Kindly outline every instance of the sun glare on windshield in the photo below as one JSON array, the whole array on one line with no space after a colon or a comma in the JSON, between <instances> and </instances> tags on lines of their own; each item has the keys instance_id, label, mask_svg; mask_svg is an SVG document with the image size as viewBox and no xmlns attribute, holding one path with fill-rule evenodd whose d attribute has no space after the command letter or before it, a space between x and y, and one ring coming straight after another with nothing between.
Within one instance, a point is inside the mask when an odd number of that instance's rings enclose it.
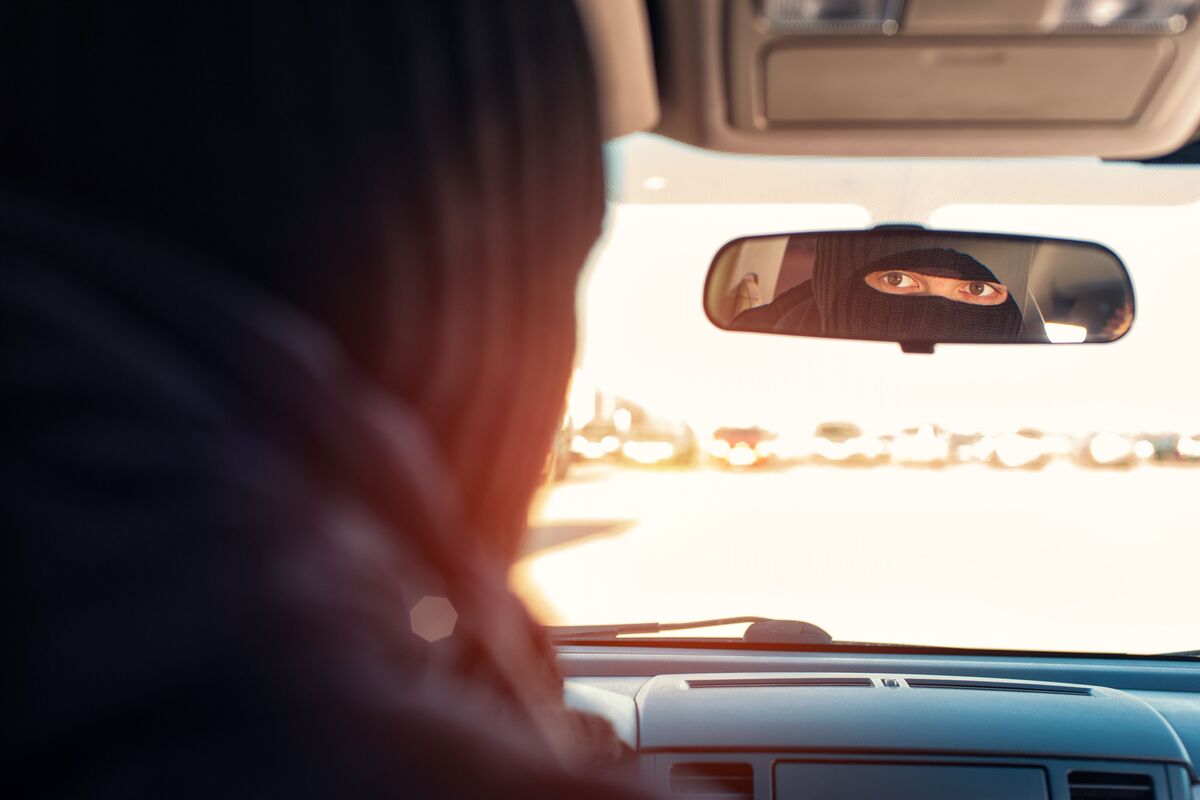
<instances>
[{"instance_id":1,"label":"sun glare on windshield","mask_svg":"<svg viewBox=\"0 0 1200 800\"><path fill-rule=\"evenodd\" d=\"M1073 162L870 161L832 171L824 160L703 157L660 142L637 142L621 161L624 191L610 206L607 232L582 285L582 349L552 475L533 514L525 554L513 573L514 585L547 624L580 625L754 615L814 622L838 640L982 648L1149 653L1194 648L1194 565L1200 557L1194 494L1200 475L1200 375L1194 355L1194 298L1180 279L1199 258L1200 188L1196 170L1159 171L1158 190L1147 189L1147 167ZM1079 344L1089 331L1066 316L1046 321L1043 340L1071 345L943 345L932 355L905 354L893 343L809 339L720 330L704 314L704 282L713 254L734 238L791 231L856 230L898 221L939 229L1068 238L1102 243L1125 261L1138 302L1128 335L1111 345ZM763 303L752 284L732 285L728 304L739 311ZM883 288L896 294L909 288L901 277ZM1073 180L1056 182L1055 170L1071 172Z\"/></svg>"}]
</instances>

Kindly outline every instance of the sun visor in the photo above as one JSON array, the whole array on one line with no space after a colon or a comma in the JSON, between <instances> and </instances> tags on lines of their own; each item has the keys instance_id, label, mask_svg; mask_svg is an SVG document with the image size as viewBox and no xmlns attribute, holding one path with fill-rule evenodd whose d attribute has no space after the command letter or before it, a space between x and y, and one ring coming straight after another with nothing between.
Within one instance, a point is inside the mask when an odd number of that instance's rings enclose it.
<instances>
[{"instance_id":1,"label":"sun visor","mask_svg":"<svg viewBox=\"0 0 1200 800\"><path fill-rule=\"evenodd\" d=\"M1169 0L1129 5L1095 0L837 0L662 0L663 45L659 61L663 111L660 133L703 147L734 152L855 156L1088 156L1143 159L1171 152L1189 141L1200 126L1200 20L1193 0Z\"/></svg>"}]
</instances>

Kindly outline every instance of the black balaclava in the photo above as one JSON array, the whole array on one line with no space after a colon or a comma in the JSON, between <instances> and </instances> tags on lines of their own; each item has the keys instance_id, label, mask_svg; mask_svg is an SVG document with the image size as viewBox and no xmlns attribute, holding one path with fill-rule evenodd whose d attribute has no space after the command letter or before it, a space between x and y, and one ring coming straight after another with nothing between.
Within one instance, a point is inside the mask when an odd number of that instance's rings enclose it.
<instances>
[{"instance_id":1,"label":"black balaclava","mask_svg":"<svg viewBox=\"0 0 1200 800\"><path fill-rule=\"evenodd\" d=\"M999 282L993 273L973 257L948 248L926 248L895 253L875 260L853 272L841 269L843 262L835 258L818 259L814 276L814 299L821 313L822 331L825 335L872 339L941 342L966 341L1014 341L1020 338L1023 316L1011 294L1002 304L991 306L969 304L934 296L897 296L878 291L865 283L864 276L877 271L895 269L957 279Z\"/></svg>"}]
</instances>

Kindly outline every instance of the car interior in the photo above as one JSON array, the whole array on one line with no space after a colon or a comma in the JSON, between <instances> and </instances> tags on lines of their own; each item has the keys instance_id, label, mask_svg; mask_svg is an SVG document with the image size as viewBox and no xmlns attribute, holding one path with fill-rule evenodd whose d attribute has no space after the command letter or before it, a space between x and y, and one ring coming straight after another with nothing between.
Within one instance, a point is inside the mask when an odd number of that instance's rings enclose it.
<instances>
[{"instance_id":1,"label":"car interior","mask_svg":"<svg viewBox=\"0 0 1200 800\"><path fill-rule=\"evenodd\" d=\"M0 447L12 666L4 768L19 797L649 797L695 800L1200 800L1200 0L494 0L238 4L24 0L0 6L6 120L0 131L0 297L6 429Z\"/></svg>"},{"instance_id":2,"label":"car interior","mask_svg":"<svg viewBox=\"0 0 1200 800\"><path fill-rule=\"evenodd\" d=\"M671 142L655 152L663 159L705 157L729 185L770 184L776 159L794 158L829 173L823 188L796 189L822 201L861 202L854 185L837 183L837 169L853 160L916 159L945 164L947 184L964 159L1043 159L1056 178L1046 201L1082 205L1092 191L1074 159L1132 171L1126 203L1142 192L1186 204L1200 200L1200 137L1200 3L1189 0L588 0L580 3L600 77L607 136L652 135ZM1005 798L1009 800L1183 800L1200 797L1200 663L1194 650L1162 653L1046 648L909 645L839 640L808 620L729 618L657 623L598 619L551 627L570 706L606 717L636 756L641 781L663 796L731 800L811 798ZM999 221L983 234L948 216L936 228L919 219L879 219L840 239L836 231L857 226L773 220L734 236L713 257L706 290L660 302L689 303L726 337L763 340L778 334L900 342L908 365L944 357L937 343L970 341L1021 354L1050 342L1085 343L1096 370L1130 330L1139 265L1102 241L1061 242L1030 226ZM838 247L867 250L879 286L853 289L881 303L885 292L923 291L896 267L904 253L947 247L974 256L970 264L1023 264L960 277L971 296L954 311L988 313L977 297L1025 307L1025 326L977 338L838 329L827 315L818 327L784 332L776 322L738 325L738 315L769 304L806 280L820 291L821 255ZM1200 643L1199 582L1194 559L1181 572L1192 575L1183 641ZM1151 327L1154 299L1139 293L1138 322ZM623 195L635 202L653 192L649 183L630 181ZM829 449L862 434L849 418L837 427L852 431L821 445ZM1176 529L1188 540L1198 531L1194 508ZM1018 195L1021 187L996 184L988 199ZM682 187L698 203L711 186ZM683 560L656 566L662 573L688 568ZM755 447L726 438L723 450ZM877 546L904 550L903 536ZM1175 369L1174 355L1163 354L1163 371ZM1121 547L1113 545L1106 557L1121 560Z\"/></svg>"}]
</instances>

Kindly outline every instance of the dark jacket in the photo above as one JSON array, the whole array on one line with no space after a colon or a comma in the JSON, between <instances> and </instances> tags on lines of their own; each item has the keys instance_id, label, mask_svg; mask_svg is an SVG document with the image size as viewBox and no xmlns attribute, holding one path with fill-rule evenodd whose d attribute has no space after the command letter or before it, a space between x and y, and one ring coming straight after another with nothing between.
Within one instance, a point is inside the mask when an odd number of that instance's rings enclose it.
<instances>
[{"instance_id":1,"label":"dark jacket","mask_svg":"<svg viewBox=\"0 0 1200 800\"><path fill-rule=\"evenodd\" d=\"M780 294L771 302L742 312L732 320L730 327L734 330L788 334L793 335L818 336L822 335L820 315L814 301L812 281L804 281Z\"/></svg>"},{"instance_id":2,"label":"dark jacket","mask_svg":"<svg viewBox=\"0 0 1200 800\"><path fill-rule=\"evenodd\" d=\"M0 372L5 408L1 451L10 663L5 774L29 796L77 797L620 797L625 789L583 774L594 722L561 708L561 682L540 631L505 587L505 570L470 536L444 464L420 417L358 374L318 325L227 273L156 243L0 202L0 312L5 320ZM451 635L431 644L413 633L409 612L425 597L446 597L458 616Z\"/></svg>"}]
</instances>

